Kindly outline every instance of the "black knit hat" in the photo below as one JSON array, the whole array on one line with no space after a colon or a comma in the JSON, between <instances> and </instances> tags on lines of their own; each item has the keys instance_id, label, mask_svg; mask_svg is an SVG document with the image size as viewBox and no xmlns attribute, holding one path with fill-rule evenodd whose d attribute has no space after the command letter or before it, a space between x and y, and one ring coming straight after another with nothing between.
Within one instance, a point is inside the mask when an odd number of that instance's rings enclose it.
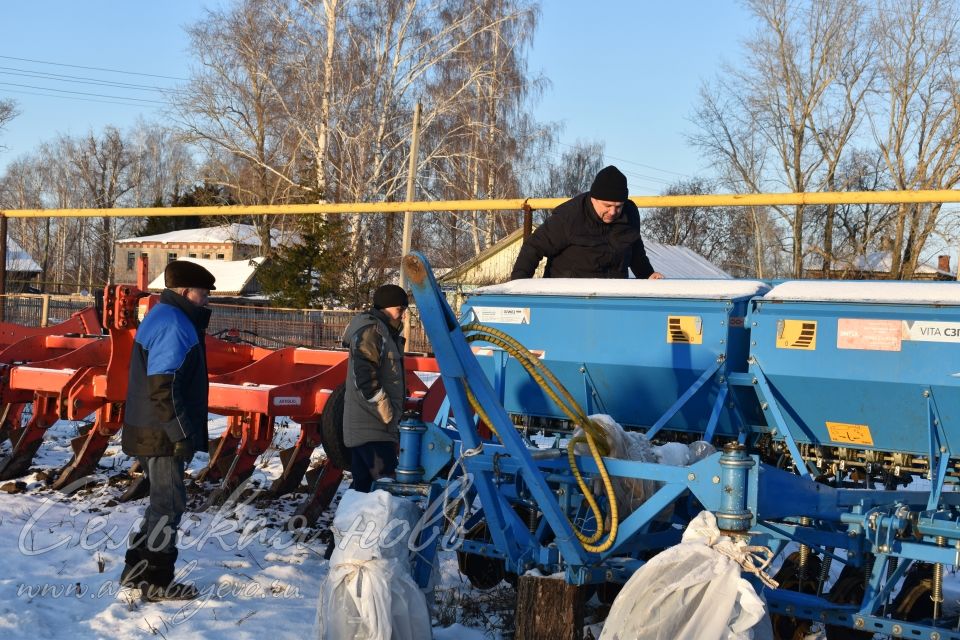
<instances>
[{"instance_id":1,"label":"black knit hat","mask_svg":"<svg viewBox=\"0 0 960 640\"><path fill-rule=\"evenodd\" d=\"M391 284L381 285L374 293L373 300L373 306L378 309L383 309L393 307L408 307L408 297L406 292L401 287Z\"/></svg>"},{"instance_id":2,"label":"black knit hat","mask_svg":"<svg viewBox=\"0 0 960 640\"><path fill-rule=\"evenodd\" d=\"M195 288L211 290L215 290L215 277L205 268L193 262L182 260L176 260L168 263L164 271L164 283L166 288Z\"/></svg>"},{"instance_id":3,"label":"black knit hat","mask_svg":"<svg viewBox=\"0 0 960 640\"><path fill-rule=\"evenodd\" d=\"M590 196L595 199L603 201L616 202L625 202L628 198L627 178L615 166L609 165L598 172L590 188Z\"/></svg>"}]
</instances>

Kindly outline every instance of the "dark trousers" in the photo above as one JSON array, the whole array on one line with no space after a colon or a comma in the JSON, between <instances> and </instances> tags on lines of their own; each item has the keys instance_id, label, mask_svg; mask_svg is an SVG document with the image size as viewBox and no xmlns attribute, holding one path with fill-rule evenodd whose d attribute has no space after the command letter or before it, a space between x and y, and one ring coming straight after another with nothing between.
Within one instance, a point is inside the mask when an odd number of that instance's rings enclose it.
<instances>
[{"instance_id":1,"label":"dark trousers","mask_svg":"<svg viewBox=\"0 0 960 640\"><path fill-rule=\"evenodd\" d=\"M352 457L350 470L353 478L351 489L366 493L370 491L373 481L385 477L394 477L398 463L397 446L394 442L370 442L350 449Z\"/></svg>"},{"instance_id":2,"label":"dark trousers","mask_svg":"<svg viewBox=\"0 0 960 640\"><path fill-rule=\"evenodd\" d=\"M139 548L144 545L149 551L165 553L175 553L177 532L182 516L186 509L186 492L184 482L184 464L173 456L159 456L155 457L137 457L150 483L149 503L144 513L144 522L139 532L131 535L129 548Z\"/></svg>"}]
</instances>

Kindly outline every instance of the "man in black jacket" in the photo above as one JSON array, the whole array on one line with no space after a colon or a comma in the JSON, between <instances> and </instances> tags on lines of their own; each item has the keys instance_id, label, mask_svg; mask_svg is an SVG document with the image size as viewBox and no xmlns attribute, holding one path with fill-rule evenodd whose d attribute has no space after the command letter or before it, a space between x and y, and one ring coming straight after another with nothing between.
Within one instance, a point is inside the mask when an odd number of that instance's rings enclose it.
<instances>
[{"instance_id":1,"label":"man in black jacket","mask_svg":"<svg viewBox=\"0 0 960 640\"><path fill-rule=\"evenodd\" d=\"M121 583L125 586L139 587L145 600L171 600L192 599L198 595L195 587L174 582L174 568L177 557L176 539L179 523L187 505L183 475L196 450L207 451L208 380L204 334L211 314L207 306L210 291L214 289L215 278L208 270L191 261L173 261L164 269L165 287L158 304L150 310L138 328L131 355L122 439L123 453L137 457L149 482L150 494L141 529L130 536Z\"/></svg>"},{"instance_id":2,"label":"man in black jacket","mask_svg":"<svg viewBox=\"0 0 960 640\"><path fill-rule=\"evenodd\" d=\"M583 193L561 204L523 244L511 274L511 279L532 278L543 256L548 258L543 277L564 278L626 278L628 266L637 278L660 279L663 275L655 271L646 255L640 232L639 212L635 204L628 200L627 178L612 164L601 170L594 179L589 192Z\"/></svg>"}]
</instances>

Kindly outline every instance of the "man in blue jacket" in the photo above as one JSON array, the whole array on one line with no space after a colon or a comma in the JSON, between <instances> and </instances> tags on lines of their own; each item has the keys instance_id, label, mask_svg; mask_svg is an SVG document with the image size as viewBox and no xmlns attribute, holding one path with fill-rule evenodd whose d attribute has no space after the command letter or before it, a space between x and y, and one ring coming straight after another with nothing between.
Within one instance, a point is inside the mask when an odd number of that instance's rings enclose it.
<instances>
[{"instance_id":1,"label":"man in blue jacket","mask_svg":"<svg viewBox=\"0 0 960 640\"><path fill-rule=\"evenodd\" d=\"M149 311L138 328L131 355L128 389L122 433L123 452L138 458L149 482L150 494L141 529L130 536L121 582L124 586L139 587L146 601L194 599L198 594L195 587L174 582L174 568L177 558L176 537L179 524L186 507L184 472L196 451L206 451L208 447L207 413L208 409L208 381L204 334L211 314L207 306L210 291L214 290L215 277L207 270L192 261L172 261L164 270L165 288L158 304Z\"/></svg>"}]
</instances>

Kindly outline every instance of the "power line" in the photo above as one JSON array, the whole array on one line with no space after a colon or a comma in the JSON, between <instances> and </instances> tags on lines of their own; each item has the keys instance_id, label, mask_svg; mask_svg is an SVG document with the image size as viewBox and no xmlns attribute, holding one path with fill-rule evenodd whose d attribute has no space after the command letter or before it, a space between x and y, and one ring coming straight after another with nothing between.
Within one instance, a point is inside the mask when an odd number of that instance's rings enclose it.
<instances>
[{"instance_id":1,"label":"power line","mask_svg":"<svg viewBox=\"0 0 960 640\"><path fill-rule=\"evenodd\" d=\"M15 83L0 82L0 85L18 87L37 90L71 94L86 96L91 96L101 98L116 99L141 103L150 103L160 105L166 105L167 103L163 101L149 99L110 95L84 92L73 91L58 89Z\"/></svg>"},{"instance_id":2,"label":"power line","mask_svg":"<svg viewBox=\"0 0 960 640\"><path fill-rule=\"evenodd\" d=\"M62 74L58 74L43 72L36 72L31 70L0 66L0 74L29 77L60 82L66 82L99 85L125 89L143 90L152 91L168 91L169 89L153 85L141 85L114 81L104 80L82 76L73 76Z\"/></svg>"},{"instance_id":3,"label":"power line","mask_svg":"<svg viewBox=\"0 0 960 640\"><path fill-rule=\"evenodd\" d=\"M610 155L604 152L604 157L620 162L624 162L630 164L661 172L687 178L692 178L689 174L679 172L665 169L628 159ZM570 144L559 140L555 140L559 145L570 148L577 148L577 145Z\"/></svg>"},{"instance_id":4,"label":"power line","mask_svg":"<svg viewBox=\"0 0 960 640\"><path fill-rule=\"evenodd\" d=\"M181 81L186 81L189 79L185 78L140 72L136 72L107 68L79 65L41 60L0 55L0 59L14 60L24 62L82 69L100 71L130 75L150 77Z\"/></svg>"},{"instance_id":5,"label":"power line","mask_svg":"<svg viewBox=\"0 0 960 640\"><path fill-rule=\"evenodd\" d=\"M660 185L670 186L674 183L669 180L654 176L650 176L632 171L628 169L629 170L621 170L622 173L629 178L657 183ZM554 149L550 149L546 152L562 160L563 157L562 153Z\"/></svg>"},{"instance_id":6,"label":"power line","mask_svg":"<svg viewBox=\"0 0 960 640\"><path fill-rule=\"evenodd\" d=\"M105 104L112 104L116 105L142 108L146 105L126 102L122 102L107 100L102 100L90 98L84 98L73 96L58 95L11 89L6 89L4 93L23 95L30 95L44 97L50 97L68 100L72 100Z\"/></svg>"}]
</instances>

